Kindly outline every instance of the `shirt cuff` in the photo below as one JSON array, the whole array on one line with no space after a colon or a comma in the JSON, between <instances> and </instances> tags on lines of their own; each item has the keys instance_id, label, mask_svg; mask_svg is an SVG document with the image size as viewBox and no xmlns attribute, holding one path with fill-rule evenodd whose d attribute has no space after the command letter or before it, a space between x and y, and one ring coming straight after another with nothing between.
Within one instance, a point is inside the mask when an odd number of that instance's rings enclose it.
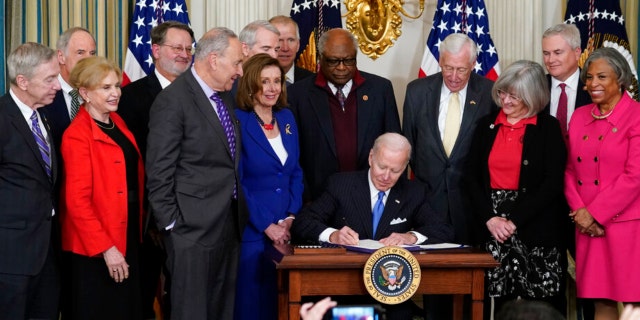
<instances>
[{"instance_id":1,"label":"shirt cuff","mask_svg":"<svg viewBox=\"0 0 640 320\"><path fill-rule=\"evenodd\" d=\"M165 226L165 230L169 230L173 229L174 226L176 222L175 219L172 223L171 221L171 224L166 227Z\"/></svg>"},{"instance_id":2,"label":"shirt cuff","mask_svg":"<svg viewBox=\"0 0 640 320\"><path fill-rule=\"evenodd\" d=\"M319 236L319 241L322 242L330 242L330 235L335 231L337 231L337 229L333 228L326 228Z\"/></svg>"},{"instance_id":3,"label":"shirt cuff","mask_svg":"<svg viewBox=\"0 0 640 320\"><path fill-rule=\"evenodd\" d=\"M427 237L418 232L414 231L408 231L411 233L415 236L416 236L417 240L414 244L418 244L422 243L428 239Z\"/></svg>"}]
</instances>

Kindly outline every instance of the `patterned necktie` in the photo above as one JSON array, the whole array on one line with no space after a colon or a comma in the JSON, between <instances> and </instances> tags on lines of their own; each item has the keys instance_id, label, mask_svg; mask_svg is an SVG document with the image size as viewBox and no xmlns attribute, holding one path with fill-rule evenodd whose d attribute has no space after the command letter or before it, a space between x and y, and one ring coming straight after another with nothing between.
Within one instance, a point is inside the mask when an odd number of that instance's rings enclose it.
<instances>
[{"instance_id":1,"label":"patterned necktie","mask_svg":"<svg viewBox=\"0 0 640 320\"><path fill-rule=\"evenodd\" d=\"M378 194L378 199L374 206L372 211L373 217L373 235L374 239L380 219L384 210L384 204L383 200L385 195L385 192L381 191Z\"/></svg>"},{"instance_id":2,"label":"patterned necktie","mask_svg":"<svg viewBox=\"0 0 640 320\"><path fill-rule=\"evenodd\" d=\"M80 104L79 98L79 94L78 90L74 89L69 92L69 93L72 99L71 100L70 119L73 120L77 114L79 110Z\"/></svg>"},{"instance_id":3,"label":"patterned necktie","mask_svg":"<svg viewBox=\"0 0 640 320\"><path fill-rule=\"evenodd\" d=\"M567 129L567 123L568 109L567 111L568 103L568 98L565 90L566 84L564 83L560 83L559 86L561 90L557 108L556 117L560 124L562 131L563 137L566 137Z\"/></svg>"},{"instance_id":4,"label":"patterned necktie","mask_svg":"<svg viewBox=\"0 0 640 320\"><path fill-rule=\"evenodd\" d=\"M343 89L343 86L336 86L337 90L336 91L336 96L338 100L340 105L343 112L345 111L345 102L346 98L342 89Z\"/></svg>"},{"instance_id":5,"label":"patterned necktie","mask_svg":"<svg viewBox=\"0 0 640 320\"><path fill-rule=\"evenodd\" d=\"M236 141L234 129L227 108L218 93L214 92L210 98L214 101L217 107L217 112L221 123L226 134L231 154L231 156L235 161Z\"/></svg>"},{"instance_id":6,"label":"patterned necktie","mask_svg":"<svg viewBox=\"0 0 640 320\"><path fill-rule=\"evenodd\" d=\"M32 133L38 146L40 153L45 164L45 171L50 179L52 174L51 170L51 166L50 151L49 146L44 137L40 128L36 111L34 111L30 118L32 122Z\"/></svg>"},{"instance_id":7,"label":"patterned necktie","mask_svg":"<svg viewBox=\"0 0 640 320\"><path fill-rule=\"evenodd\" d=\"M459 94L456 92L451 94L448 105L447 115L446 115L444 132L443 139L443 145L447 156L450 156L451 152L453 148L459 132L460 126L460 114L461 114L459 98Z\"/></svg>"}]
</instances>

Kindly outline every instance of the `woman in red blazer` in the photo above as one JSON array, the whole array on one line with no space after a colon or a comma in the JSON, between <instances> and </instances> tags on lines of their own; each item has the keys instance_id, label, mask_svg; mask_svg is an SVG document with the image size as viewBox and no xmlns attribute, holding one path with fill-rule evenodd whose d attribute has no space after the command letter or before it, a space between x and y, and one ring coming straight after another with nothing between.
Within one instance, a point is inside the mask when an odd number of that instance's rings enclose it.
<instances>
[{"instance_id":1,"label":"woman in red blazer","mask_svg":"<svg viewBox=\"0 0 640 320\"><path fill-rule=\"evenodd\" d=\"M71 318L76 319L140 319L140 295L138 271L138 247L140 242L143 211L141 199L143 194L144 173L142 159L132 135L116 112L120 96L121 71L112 63L101 57L89 57L78 62L71 74L71 85L77 89L84 103L63 136L61 149L64 163L64 172L62 194L62 249L71 252Z\"/></svg>"}]
</instances>

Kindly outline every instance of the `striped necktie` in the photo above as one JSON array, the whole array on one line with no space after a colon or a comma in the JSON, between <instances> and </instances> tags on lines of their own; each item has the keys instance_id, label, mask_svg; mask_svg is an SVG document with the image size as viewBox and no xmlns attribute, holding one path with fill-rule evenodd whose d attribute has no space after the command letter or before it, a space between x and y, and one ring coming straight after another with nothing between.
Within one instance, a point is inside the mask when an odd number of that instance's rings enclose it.
<instances>
[{"instance_id":1,"label":"striped necktie","mask_svg":"<svg viewBox=\"0 0 640 320\"><path fill-rule=\"evenodd\" d=\"M38 122L37 112L34 109L34 111L30 118L32 122L32 133L38 146L40 153L45 164L45 171L50 179L52 175L51 166L50 151L49 146L46 140L43 135Z\"/></svg>"},{"instance_id":2,"label":"striped necktie","mask_svg":"<svg viewBox=\"0 0 640 320\"><path fill-rule=\"evenodd\" d=\"M77 114L79 110L80 104L79 98L79 94L78 90L74 89L69 92L69 93L72 99L71 100L70 119L73 120Z\"/></svg>"}]
</instances>

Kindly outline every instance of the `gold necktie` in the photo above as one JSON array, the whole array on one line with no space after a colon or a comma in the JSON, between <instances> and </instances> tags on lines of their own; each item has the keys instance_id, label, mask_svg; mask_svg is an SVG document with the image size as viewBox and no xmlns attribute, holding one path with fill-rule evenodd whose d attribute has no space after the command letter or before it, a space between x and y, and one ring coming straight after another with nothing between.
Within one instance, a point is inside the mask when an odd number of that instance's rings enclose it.
<instances>
[{"instance_id":1,"label":"gold necktie","mask_svg":"<svg viewBox=\"0 0 640 320\"><path fill-rule=\"evenodd\" d=\"M459 132L460 126L460 114L461 114L459 98L459 94L456 92L451 94L448 105L447 115L445 120L445 124L443 140L443 145L447 156L449 156L453 148Z\"/></svg>"}]
</instances>

